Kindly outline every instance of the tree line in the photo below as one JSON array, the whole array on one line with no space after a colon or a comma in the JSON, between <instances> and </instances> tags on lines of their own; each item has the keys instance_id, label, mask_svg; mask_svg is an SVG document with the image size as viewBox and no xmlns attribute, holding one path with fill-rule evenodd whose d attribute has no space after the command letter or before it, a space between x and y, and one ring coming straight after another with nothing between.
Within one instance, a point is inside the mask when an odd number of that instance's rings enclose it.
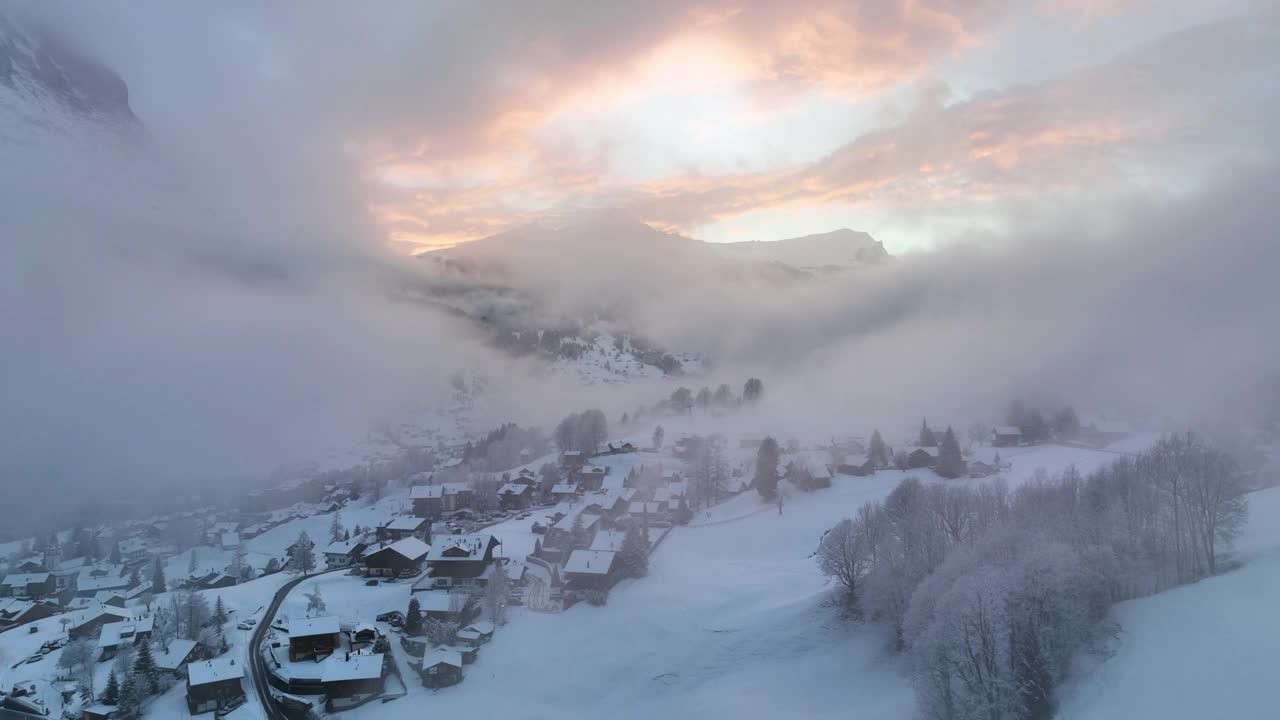
<instances>
[{"instance_id":1,"label":"tree line","mask_svg":"<svg viewBox=\"0 0 1280 720\"><path fill-rule=\"evenodd\" d=\"M1074 654L1104 640L1110 605L1215 574L1220 569L1221 547L1241 533L1247 509L1240 472L1228 454L1192 435L1168 436L1144 455L1121 458L1085 478L1072 467L1053 479L1043 472L1011 492L1001 480L973 487L923 483L908 477L882 502L869 503L827 531L815 555L821 571L837 583L842 604L851 614L893 627L898 648L907 654L920 707L924 715L942 720L980 717L989 720L1048 720L1056 710L1056 689L1066 676Z\"/></svg>"}]
</instances>

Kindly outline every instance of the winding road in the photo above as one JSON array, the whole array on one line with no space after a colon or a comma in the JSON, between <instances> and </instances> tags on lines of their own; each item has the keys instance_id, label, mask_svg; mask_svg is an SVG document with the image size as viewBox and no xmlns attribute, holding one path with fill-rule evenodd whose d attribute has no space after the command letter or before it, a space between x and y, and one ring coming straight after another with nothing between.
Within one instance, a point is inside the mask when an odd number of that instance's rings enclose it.
<instances>
[{"instance_id":1,"label":"winding road","mask_svg":"<svg viewBox=\"0 0 1280 720\"><path fill-rule=\"evenodd\" d=\"M346 568L336 568L302 575L284 584L277 590L254 631L248 644L249 662L254 687L262 705L265 717L269 720L290 720L272 699L264 660L260 648L267 632L271 630L271 624L281 605L292 589L305 580Z\"/></svg>"}]
</instances>

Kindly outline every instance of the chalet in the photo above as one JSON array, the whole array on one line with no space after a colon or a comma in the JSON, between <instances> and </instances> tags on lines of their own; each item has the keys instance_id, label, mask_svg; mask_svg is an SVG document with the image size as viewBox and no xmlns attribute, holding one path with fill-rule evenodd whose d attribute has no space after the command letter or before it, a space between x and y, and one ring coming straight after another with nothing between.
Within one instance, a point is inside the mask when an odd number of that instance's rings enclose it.
<instances>
[{"instance_id":1,"label":"chalet","mask_svg":"<svg viewBox=\"0 0 1280 720\"><path fill-rule=\"evenodd\" d=\"M131 538L120 541L118 545L123 563L130 566L144 564L150 557L150 551L146 542L137 538Z\"/></svg>"},{"instance_id":2,"label":"chalet","mask_svg":"<svg viewBox=\"0 0 1280 720\"><path fill-rule=\"evenodd\" d=\"M55 582L52 574L48 572L36 572L6 575L0 583L0 596L39 599L52 595L55 591Z\"/></svg>"},{"instance_id":3,"label":"chalet","mask_svg":"<svg viewBox=\"0 0 1280 720\"><path fill-rule=\"evenodd\" d=\"M68 635L71 640L96 637L104 625L130 619L130 613L121 609L98 605L96 607L83 611L78 616L73 618L71 623L68 627Z\"/></svg>"},{"instance_id":4,"label":"chalet","mask_svg":"<svg viewBox=\"0 0 1280 720\"><path fill-rule=\"evenodd\" d=\"M907 457L907 469L914 469L932 467L936 464L937 460L938 449L931 447L917 447L908 452Z\"/></svg>"},{"instance_id":5,"label":"chalet","mask_svg":"<svg viewBox=\"0 0 1280 720\"><path fill-rule=\"evenodd\" d=\"M196 580L196 587L202 590L226 588L237 584L237 580L233 577L225 573L212 572Z\"/></svg>"},{"instance_id":6,"label":"chalet","mask_svg":"<svg viewBox=\"0 0 1280 720\"><path fill-rule=\"evenodd\" d=\"M410 537L414 537L426 543L430 540L431 520L414 516L400 516L392 519L376 529L376 537L379 542L393 542Z\"/></svg>"},{"instance_id":7,"label":"chalet","mask_svg":"<svg viewBox=\"0 0 1280 720\"><path fill-rule=\"evenodd\" d=\"M324 551L326 566L330 569L346 568L356 565L368 546L363 537L352 538L352 539L335 542L326 547Z\"/></svg>"},{"instance_id":8,"label":"chalet","mask_svg":"<svg viewBox=\"0 0 1280 720\"><path fill-rule=\"evenodd\" d=\"M602 525L602 515L590 511L590 506L580 505L573 508L550 527L547 531L543 549L542 557L555 562L563 562L567 557L566 551L574 545L575 526L582 534L581 542L588 544Z\"/></svg>"},{"instance_id":9,"label":"chalet","mask_svg":"<svg viewBox=\"0 0 1280 720\"><path fill-rule=\"evenodd\" d=\"M612 552L617 552L622 550L622 546L626 535L625 531L619 530L604 530L597 533L590 545L589 549L593 551Z\"/></svg>"},{"instance_id":10,"label":"chalet","mask_svg":"<svg viewBox=\"0 0 1280 720\"><path fill-rule=\"evenodd\" d=\"M13 566L13 570L20 574L27 573L36 573L45 571L44 557L37 555L33 555L23 559Z\"/></svg>"},{"instance_id":11,"label":"chalet","mask_svg":"<svg viewBox=\"0 0 1280 720\"><path fill-rule=\"evenodd\" d=\"M337 711L352 708L382 694L384 687L384 654L348 654L343 658L334 656L323 663L321 679L327 697L326 711Z\"/></svg>"},{"instance_id":12,"label":"chalet","mask_svg":"<svg viewBox=\"0 0 1280 720\"><path fill-rule=\"evenodd\" d=\"M244 697L242 682L244 675L244 665L237 662L234 656L230 655L225 657L195 662L187 666L187 703L190 713L194 715L217 710L234 705L242 701Z\"/></svg>"},{"instance_id":13,"label":"chalet","mask_svg":"<svg viewBox=\"0 0 1280 720\"><path fill-rule=\"evenodd\" d=\"M133 584L129 577L116 573L117 568L109 569L101 567L95 567L81 571L76 581L75 590L76 597L94 598L99 591L110 590L127 591Z\"/></svg>"},{"instance_id":14,"label":"chalet","mask_svg":"<svg viewBox=\"0 0 1280 720\"><path fill-rule=\"evenodd\" d=\"M436 649L428 649L422 657L421 671L424 687L435 689L454 685L462 681L463 677L462 669L463 665L463 660L460 653L456 650Z\"/></svg>"},{"instance_id":15,"label":"chalet","mask_svg":"<svg viewBox=\"0 0 1280 720\"><path fill-rule=\"evenodd\" d=\"M829 488L832 484L832 474L830 469L827 465L820 463L815 463L809 467L810 485L811 488Z\"/></svg>"},{"instance_id":16,"label":"chalet","mask_svg":"<svg viewBox=\"0 0 1280 720\"><path fill-rule=\"evenodd\" d=\"M241 540L239 534L235 532L222 532L219 537L220 538L219 543L222 550L233 550L239 547Z\"/></svg>"},{"instance_id":17,"label":"chalet","mask_svg":"<svg viewBox=\"0 0 1280 720\"><path fill-rule=\"evenodd\" d=\"M522 468L511 482L537 486L539 483L537 476L533 471L527 468Z\"/></svg>"},{"instance_id":18,"label":"chalet","mask_svg":"<svg viewBox=\"0 0 1280 720\"><path fill-rule=\"evenodd\" d=\"M489 622L476 622L460 630L456 635L457 639L473 647L478 647L488 642L492 639L495 629L493 623Z\"/></svg>"},{"instance_id":19,"label":"chalet","mask_svg":"<svg viewBox=\"0 0 1280 720\"><path fill-rule=\"evenodd\" d=\"M432 548L417 537L410 536L389 544L372 547L366 551L362 559L365 574L377 577L413 577L422 572L423 562Z\"/></svg>"},{"instance_id":20,"label":"chalet","mask_svg":"<svg viewBox=\"0 0 1280 720\"><path fill-rule=\"evenodd\" d=\"M169 641L167 648L161 645L154 650L153 655L156 667L162 672L168 673L176 677L183 677L190 662L199 660L206 650L201 644L194 640L180 639L174 639Z\"/></svg>"},{"instance_id":21,"label":"chalet","mask_svg":"<svg viewBox=\"0 0 1280 720\"><path fill-rule=\"evenodd\" d=\"M504 485L497 491L498 498L501 508L508 510L520 510L528 508L533 503L534 486L526 483L512 482Z\"/></svg>"},{"instance_id":22,"label":"chalet","mask_svg":"<svg viewBox=\"0 0 1280 720\"><path fill-rule=\"evenodd\" d=\"M121 608L125 608L127 597L127 591L119 590L104 590L95 594L93 600L103 605Z\"/></svg>"},{"instance_id":23,"label":"chalet","mask_svg":"<svg viewBox=\"0 0 1280 720\"><path fill-rule=\"evenodd\" d=\"M551 497L557 502L562 502L576 498L578 491L578 486L571 483L558 483L553 486L551 490Z\"/></svg>"},{"instance_id":24,"label":"chalet","mask_svg":"<svg viewBox=\"0 0 1280 720\"><path fill-rule=\"evenodd\" d=\"M1082 427L1081 435L1089 442L1099 447L1105 446L1122 439L1133 433L1133 429L1127 424L1122 422L1095 419L1090 421Z\"/></svg>"},{"instance_id":25,"label":"chalet","mask_svg":"<svg viewBox=\"0 0 1280 720\"><path fill-rule=\"evenodd\" d=\"M842 464L837 467L837 471L842 474L863 477L873 475L876 469L872 461L869 459L861 464Z\"/></svg>"},{"instance_id":26,"label":"chalet","mask_svg":"<svg viewBox=\"0 0 1280 720\"><path fill-rule=\"evenodd\" d=\"M41 697L36 685L32 684L15 684L11 691L7 694L0 692L0 719L7 720L34 720L38 718L49 716L49 708Z\"/></svg>"},{"instance_id":27,"label":"chalet","mask_svg":"<svg viewBox=\"0 0 1280 720\"><path fill-rule=\"evenodd\" d=\"M154 616L137 617L102 625L97 645L103 659L111 657L122 648L149 641L153 632L154 622Z\"/></svg>"},{"instance_id":28,"label":"chalet","mask_svg":"<svg viewBox=\"0 0 1280 720\"><path fill-rule=\"evenodd\" d=\"M12 598L0 600L0 632L25 624L50 617L58 612L57 607L49 603L21 600Z\"/></svg>"},{"instance_id":29,"label":"chalet","mask_svg":"<svg viewBox=\"0 0 1280 720\"><path fill-rule=\"evenodd\" d=\"M444 515L460 509L471 507L474 501L474 492L467 484L458 482L433 485L418 485L411 488L410 495L414 509L414 515L421 518L439 519Z\"/></svg>"},{"instance_id":30,"label":"chalet","mask_svg":"<svg viewBox=\"0 0 1280 720\"><path fill-rule=\"evenodd\" d=\"M1023 436L1021 429L1016 426L996 426L992 428L991 437L992 445L998 447L1005 447L1016 446L1022 444Z\"/></svg>"},{"instance_id":31,"label":"chalet","mask_svg":"<svg viewBox=\"0 0 1280 720\"><path fill-rule=\"evenodd\" d=\"M607 474L607 468L597 466L583 467L579 475L578 484L579 488L584 491L592 491L599 490L603 485L604 479Z\"/></svg>"},{"instance_id":32,"label":"chalet","mask_svg":"<svg viewBox=\"0 0 1280 720\"><path fill-rule=\"evenodd\" d=\"M424 620L432 620L443 622L455 623L461 626L470 621L479 610L475 605L467 603L467 595L463 593L456 593L443 590L431 590L427 588L421 588L429 591L415 595L419 602L420 611ZM421 590L415 585L414 592Z\"/></svg>"},{"instance_id":33,"label":"chalet","mask_svg":"<svg viewBox=\"0 0 1280 720\"><path fill-rule=\"evenodd\" d=\"M491 534L437 537L426 558L431 570L431 586L437 588L464 587L485 584L483 576L494 560L494 550L501 542Z\"/></svg>"},{"instance_id":34,"label":"chalet","mask_svg":"<svg viewBox=\"0 0 1280 720\"><path fill-rule=\"evenodd\" d=\"M573 590L587 590L591 589L606 590L612 587L622 576L622 564L618 553L610 551L574 550L563 567L567 586Z\"/></svg>"},{"instance_id":35,"label":"chalet","mask_svg":"<svg viewBox=\"0 0 1280 720\"><path fill-rule=\"evenodd\" d=\"M605 452L601 453L603 455L613 455L633 453L637 452L636 446L629 442L624 442L619 446L615 446L611 443L608 444Z\"/></svg>"},{"instance_id":36,"label":"chalet","mask_svg":"<svg viewBox=\"0 0 1280 720\"><path fill-rule=\"evenodd\" d=\"M562 453L559 460L560 467L565 473L575 474L582 469L587 460L587 454L578 450L569 450Z\"/></svg>"},{"instance_id":37,"label":"chalet","mask_svg":"<svg viewBox=\"0 0 1280 720\"><path fill-rule=\"evenodd\" d=\"M288 625L289 645L289 659L293 662L311 659L322 659L331 654L340 646L340 629L338 619L332 616L315 618L300 618L292 620Z\"/></svg>"},{"instance_id":38,"label":"chalet","mask_svg":"<svg viewBox=\"0 0 1280 720\"><path fill-rule=\"evenodd\" d=\"M102 704L95 704L82 708L80 716L84 720L112 720L117 710L117 706Z\"/></svg>"}]
</instances>

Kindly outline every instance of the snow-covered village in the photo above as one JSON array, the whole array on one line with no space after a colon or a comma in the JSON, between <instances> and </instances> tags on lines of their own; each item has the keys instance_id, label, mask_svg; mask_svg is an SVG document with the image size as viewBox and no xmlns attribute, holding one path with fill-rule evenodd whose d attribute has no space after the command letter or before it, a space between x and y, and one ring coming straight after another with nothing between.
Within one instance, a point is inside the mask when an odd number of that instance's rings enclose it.
<instances>
[{"instance_id":1,"label":"snow-covered village","mask_svg":"<svg viewBox=\"0 0 1280 720\"><path fill-rule=\"evenodd\" d=\"M1280 712L1280 282L1280 3L1261 0L956 2L952 0L574 0L221 2L0 0L0 720L801 720L1276 720Z\"/></svg>"},{"instance_id":2,"label":"snow-covered village","mask_svg":"<svg viewBox=\"0 0 1280 720\"><path fill-rule=\"evenodd\" d=\"M953 637L958 589L941 588L935 617L920 619L916 596L943 571L985 561L958 550L998 526L986 552L1015 552L987 570L1017 573L1049 563L1041 580L1063 625L1043 628L1060 647L1088 643L1090 615L1118 599L1127 614L1154 592L1218 574L1215 565L1280 554L1280 493L1259 491L1245 520L1244 483L1274 482L1275 463L1224 478L1226 460L1197 439L1147 430L1116 420L1080 419L1068 405L1049 415L1017 405L997 424L944 425L924 418L918 427L804 440L780 434L705 432L751 413L766 387L754 378L740 388L677 392L613 425L597 409L569 415L550 434L509 424L455 447L324 473L268 491L247 493L228 506L207 506L115 524L56 529L6 546L0 676L9 717L180 717L209 713L231 718L417 717L424 713L547 716L570 696L583 717L623 707L622 716L682 714L708 692L728 693L743 713L828 715L845 706L817 689L845 675L868 713L906 713L918 701L892 661L893 650L936 653L961 652ZM1186 513L1186 529L1166 526L1162 480L1149 472L1170 463L1185 463L1187 489L1174 509ZM1127 570L1082 567L1083 554L1103 548ZM1216 582L1239 583L1266 567L1251 567L1195 585L1202 595ZM1132 667L1144 689L1177 669ZM1076 691L1081 716L1113 686ZM1226 636L1197 650L1226 660L1234 651ZM1074 547L1076 532L1100 533L1108 539ZM1161 613L1197 612L1190 596ZM845 618L878 619L855 633ZM1269 613L1262 597L1240 613ZM1201 544L1206 532L1232 547ZM1119 651L1145 652L1132 640Z\"/></svg>"}]
</instances>

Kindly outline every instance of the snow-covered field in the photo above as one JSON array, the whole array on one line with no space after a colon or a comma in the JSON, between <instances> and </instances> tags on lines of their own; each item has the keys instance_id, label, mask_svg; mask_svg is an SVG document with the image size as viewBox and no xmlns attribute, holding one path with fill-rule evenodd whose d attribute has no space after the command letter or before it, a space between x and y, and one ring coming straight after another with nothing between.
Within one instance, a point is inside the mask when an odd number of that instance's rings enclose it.
<instances>
[{"instance_id":1,"label":"snow-covered field","mask_svg":"<svg viewBox=\"0 0 1280 720\"><path fill-rule=\"evenodd\" d=\"M1111 658L1099 663L1063 692L1061 720L1096 720L1232 718L1261 720L1280 716L1280 685L1275 681L1280 662L1280 623L1276 622L1280 601L1280 487L1250 494L1250 522L1236 549L1244 564L1240 569L1190 585L1119 605L1114 613L1122 628Z\"/></svg>"}]
</instances>

